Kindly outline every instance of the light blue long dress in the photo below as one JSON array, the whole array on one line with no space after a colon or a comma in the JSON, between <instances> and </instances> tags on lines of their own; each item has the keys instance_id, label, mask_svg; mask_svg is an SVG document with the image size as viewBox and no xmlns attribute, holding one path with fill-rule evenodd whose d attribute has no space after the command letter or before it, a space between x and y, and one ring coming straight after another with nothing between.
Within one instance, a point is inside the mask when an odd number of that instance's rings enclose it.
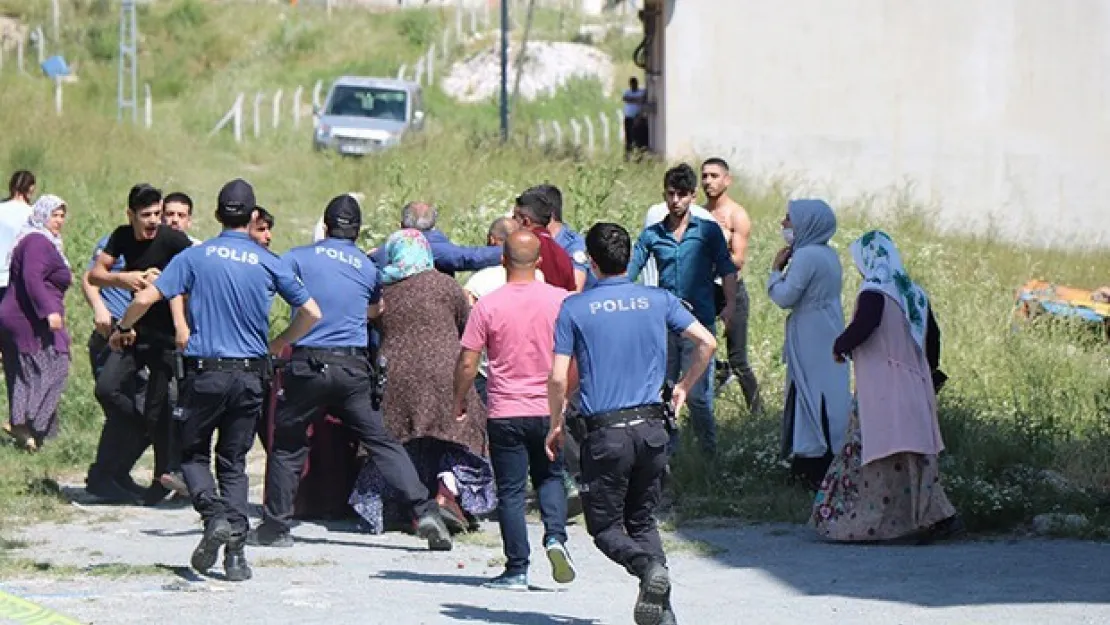
<instances>
[{"instance_id":1,"label":"light blue long dress","mask_svg":"<svg viewBox=\"0 0 1110 625\"><path fill-rule=\"evenodd\" d=\"M791 386L795 389L793 411L789 405L784 412L782 453L784 458L818 458L837 453L844 445L848 427L851 403L849 365L833 360L833 343L845 327L841 298L842 282L842 267L836 251L827 245L836 230L836 218L830 206L822 200L792 200L787 207L794 232L793 255L785 272L773 271L768 282L768 294L775 304L790 311L785 327L784 356L787 366L786 398L789 402ZM822 420L822 399L828 420L828 440L825 435Z\"/></svg>"}]
</instances>

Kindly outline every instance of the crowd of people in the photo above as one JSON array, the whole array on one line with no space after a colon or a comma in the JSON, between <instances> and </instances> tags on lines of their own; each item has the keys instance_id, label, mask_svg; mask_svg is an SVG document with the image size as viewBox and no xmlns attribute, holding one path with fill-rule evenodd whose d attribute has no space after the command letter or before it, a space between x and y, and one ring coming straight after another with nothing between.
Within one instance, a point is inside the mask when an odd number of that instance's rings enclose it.
<instances>
[{"instance_id":1,"label":"crowd of people","mask_svg":"<svg viewBox=\"0 0 1110 625\"><path fill-rule=\"evenodd\" d=\"M675 623L666 562L654 517L682 429L671 413L686 405L696 453L717 454L714 396L735 379L752 413L765 410L747 352L749 295L743 278L751 228L750 215L728 195L732 177L724 159L711 158L697 171L683 163L666 171L662 202L650 208L636 240L620 224L596 223L583 236L564 223L562 194L554 184L534 185L516 197L512 213L491 223L486 246L458 246L437 228L437 209L419 201L403 206L398 230L373 251L357 247L363 212L354 195L339 195L327 205L313 242L278 255L269 250L275 217L257 203L250 183L234 179L219 192L215 215L223 231L205 242L192 238L193 199L140 183L128 192L125 223L98 241L79 283L95 319L87 350L105 420L86 490L107 503L157 505L169 497L191 500L206 525L191 562L202 573L214 565L222 548L228 580L250 579L244 546L292 547L294 520L357 514L364 531L414 531L434 550L451 550L453 533L477 530L481 518L495 513L501 532L506 568L488 587L527 590L530 551L524 515L528 482L536 492L553 579L567 584L577 577L567 544L566 519L581 508L596 546L641 581L635 616L637 624ZM771 302L790 312L786 320L782 452L797 479L814 491L813 522L819 533L837 541L934 540L961 531L959 517L944 493L936 457L944 448L937 422L936 395L946 379L939 366L940 333L927 293L907 275L891 236L875 229L851 243L852 259L863 280L849 324L841 308L842 264L829 242L837 230L836 214L823 199L789 200L766 290ZM35 451L58 432L58 405L72 361L63 296L75 278L62 245L67 203L53 194L36 198L34 174L23 170L10 177L10 199L0 205L0 341L11 417L6 429L17 445ZM267 455L262 523L248 527L246 455L257 438ZM275 293L295 309L288 327L271 339L269 313ZM130 475L149 446L156 458L150 485L137 484ZM727 343L727 359L715 360L717 320ZM851 391L849 359L855 366L856 392ZM694 204L700 185L705 205Z\"/></svg>"}]
</instances>

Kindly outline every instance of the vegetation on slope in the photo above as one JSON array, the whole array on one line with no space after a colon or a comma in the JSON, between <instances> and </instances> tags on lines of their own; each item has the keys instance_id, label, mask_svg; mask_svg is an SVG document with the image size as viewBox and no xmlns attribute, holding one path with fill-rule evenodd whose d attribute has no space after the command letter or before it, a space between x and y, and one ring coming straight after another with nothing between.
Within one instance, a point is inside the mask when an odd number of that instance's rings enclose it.
<instances>
[{"instance_id":1,"label":"vegetation on slope","mask_svg":"<svg viewBox=\"0 0 1110 625\"><path fill-rule=\"evenodd\" d=\"M123 221L126 190L139 180L189 192L198 202L195 228L203 236L216 233L212 212L217 189L230 177L243 176L255 184L261 202L277 214L276 250L304 243L328 198L345 191L363 192L369 238L379 241L395 227L401 203L418 198L438 204L444 229L460 242L479 243L493 217L508 210L513 197L526 186L549 180L565 189L567 221L580 230L599 220L617 221L638 232L646 206L660 200L661 163L624 164L617 153L592 158L498 144L496 105L455 105L433 87L428 95L431 123L425 135L381 157L353 160L313 153L308 124L235 143L227 132L211 138L208 133L239 91L289 89L345 73L393 75L400 63L411 63L452 19L449 13L423 10L392 13L346 10L328 19L317 9L176 0L140 7L142 81L150 82L155 98L154 129L146 130L115 121L116 4L98 0L69 3L62 51L76 67L81 80L66 87L64 116L53 115L51 86L44 78L16 76L8 63L0 77L0 171L29 167L41 178L40 191L61 194L72 206L65 242L73 266L83 266L97 237ZM897 219L877 221L841 206L841 228L834 241L846 266L845 309L851 310L858 278L851 269L846 245L863 230L879 225L893 234L914 277L929 290L944 334L943 366L952 380L941 396L942 428L948 448L943 460L949 494L974 529L1008 529L1038 513L1060 509L1101 517L1099 502L1110 485L1110 349L1084 328L1047 324L1012 332L1009 319L1015 287L1034 276L1086 287L1110 281L1110 255L1026 250L988 239L940 237L929 227L927 216L907 209ZM718 401L722 453L712 467L693 452L682 454L676 474L681 515L721 514L752 519L805 520L810 507L806 493L788 486L776 453L784 369L780 354L784 316L764 295L771 258L780 245L779 222L788 190L769 181L740 180L733 193L751 212L755 226L745 276L752 299L750 353L768 404L769 416L749 416L735 387ZM91 459L103 417L94 399L87 356L77 348L62 408L62 434L34 457L0 447L0 509L6 517L57 514L64 507L50 480L81 475ZM619 102L602 96L596 84L585 81L554 97L520 105L516 121L615 111ZM68 295L67 323L78 347L91 331L91 316L76 287ZM1062 474L1075 489L1063 492L1044 477L1043 468ZM39 8L8 1L6 6L33 21ZM614 39L604 45L627 56L636 42ZM557 28L556 16L545 14L538 22L549 30Z\"/></svg>"}]
</instances>

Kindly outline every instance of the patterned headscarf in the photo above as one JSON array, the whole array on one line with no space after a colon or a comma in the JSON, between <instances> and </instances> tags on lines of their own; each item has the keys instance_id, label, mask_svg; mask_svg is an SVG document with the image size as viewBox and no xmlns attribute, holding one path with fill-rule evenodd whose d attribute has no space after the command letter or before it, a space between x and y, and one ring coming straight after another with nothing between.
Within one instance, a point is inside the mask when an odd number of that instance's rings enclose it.
<instances>
[{"instance_id":1,"label":"patterned headscarf","mask_svg":"<svg viewBox=\"0 0 1110 625\"><path fill-rule=\"evenodd\" d=\"M69 267L69 262L65 255L61 237L50 231L46 226L53 212L59 208L67 207L65 201L55 195L46 194L39 197L37 201L33 204L31 213L19 232L12 246L13 250L26 236L37 233L43 235L54 245L67 267Z\"/></svg>"},{"instance_id":2,"label":"patterned headscarf","mask_svg":"<svg viewBox=\"0 0 1110 625\"><path fill-rule=\"evenodd\" d=\"M421 232L415 229L405 229L393 233L385 243L385 249L388 265L381 270L383 284L391 284L420 273L434 269L433 257L429 243Z\"/></svg>"},{"instance_id":3,"label":"patterned headscarf","mask_svg":"<svg viewBox=\"0 0 1110 625\"><path fill-rule=\"evenodd\" d=\"M860 290L865 291L870 290L884 293L898 302L910 326L914 341L923 349L926 330L929 301L925 291L910 279L904 267L899 253L890 236L881 230L873 230L864 234L851 244L851 253L856 266L864 278Z\"/></svg>"}]
</instances>

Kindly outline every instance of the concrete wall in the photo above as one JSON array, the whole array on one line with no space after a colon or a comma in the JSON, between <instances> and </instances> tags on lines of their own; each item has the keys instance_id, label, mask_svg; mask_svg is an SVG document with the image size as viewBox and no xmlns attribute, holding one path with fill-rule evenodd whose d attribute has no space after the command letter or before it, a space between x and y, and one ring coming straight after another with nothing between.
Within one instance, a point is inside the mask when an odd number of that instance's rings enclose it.
<instances>
[{"instance_id":1,"label":"concrete wall","mask_svg":"<svg viewBox=\"0 0 1110 625\"><path fill-rule=\"evenodd\" d=\"M909 182L912 199L938 209L939 226L982 231L989 226L1008 238L1043 244L1110 245L1110 1L1101 0L666 0L661 148L669 158L722 154L739 168L759 175L788 174L808 181L802 192L826 194L839 202L876 193L885 198ZM877 209L891 204L889 200L874 202Z\"/></svg>"}]
</instances>

